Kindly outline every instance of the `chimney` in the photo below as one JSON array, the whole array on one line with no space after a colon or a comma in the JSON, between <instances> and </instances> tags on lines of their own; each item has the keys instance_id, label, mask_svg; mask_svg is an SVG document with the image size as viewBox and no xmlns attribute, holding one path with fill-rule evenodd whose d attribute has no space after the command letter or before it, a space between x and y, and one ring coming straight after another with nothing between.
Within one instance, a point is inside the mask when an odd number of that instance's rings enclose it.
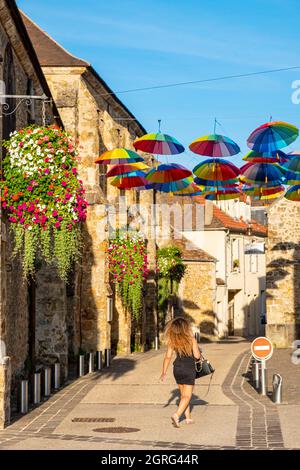
<instances>
[{"instance_id":1,"label":"chimney","mask_svg":"<svg viewBox=\"0 0 300 470\"><path fill-rule=\"evenodd\" d=\"M213 201L206 199L205 198L204 216L204 225L207 226L211 224L212 223L213 215L213 210L214 206Z\"/></svg>"}]
</instances>

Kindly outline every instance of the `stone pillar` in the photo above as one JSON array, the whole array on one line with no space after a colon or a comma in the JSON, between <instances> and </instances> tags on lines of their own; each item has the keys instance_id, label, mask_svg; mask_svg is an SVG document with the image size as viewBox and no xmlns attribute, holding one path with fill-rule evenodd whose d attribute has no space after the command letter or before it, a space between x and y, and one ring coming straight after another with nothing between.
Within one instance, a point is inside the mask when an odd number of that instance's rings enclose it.
<instances>
[{"instance_id":1,"label":"stone pillar","mask_svg":"<svg viewBox=\"0 0 300 470\"><path fill-rule=\"evenodd\" d=\"M11 366L9 357L4 357L0 363L0 430L10 424L10 417L11 411L10 406L11 384Z\"/></svg>"},{"instance_id":2,"label":"stone pillar","mask_svg":"<svg viewBox=\"0 0 300 470\"><path fill-rule=\"evenodd\" d=\"M298 202L292 202L283 198L271 206L268 211L268 235L266 255L266 294L267 316L266 334L272 341L275 347L282 348L291 347L294 340L300 338L300 206Z\"/></svg>"}]
</instances>

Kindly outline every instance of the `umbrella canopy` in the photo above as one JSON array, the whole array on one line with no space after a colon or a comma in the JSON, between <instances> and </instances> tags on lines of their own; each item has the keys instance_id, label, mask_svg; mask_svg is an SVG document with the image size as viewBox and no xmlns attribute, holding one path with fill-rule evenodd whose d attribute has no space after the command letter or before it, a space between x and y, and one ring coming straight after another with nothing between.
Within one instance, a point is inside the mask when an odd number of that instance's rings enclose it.
<instances>
[{"instance_id":1,"label":"umbrella canopy","mask_svg":"<svg viewBox=\"0 0 300 470\"><path fill-rule=\"evenodd\" d=\"M177 141L174 137L158 132L160 133L150 133L143 136L135 140L134 145L135 149L154 154L165 155L169 155L180 154L185 150L183 145Z\"/></svg>"},{"instance_id":2,"label":"umbrella canopy","mask_svg":"<svg viewBox=\"0 0 300 470\"><path fill-rule=\"evenodd\" d=\"M161 164L155 169L150 170L146 176L147 180L153 183L167 183L184 179L192 175L192 172L183 166L182 165L171 163L173 164Z\"/></svg>"},{"instance_id":3,"label":"umbrella canopy","mask_svg":"<svg viewBox=\"0 0 300 470\"><path fill-rule=\"evenodd\" d=\"M177 196L196 196L205 194L205 188L204 186L200 186L192 182L190 185L185 188L179 191L173 193Z\"/></svg>"},{"instance_id":4,"label":"umbrella canopy","mask_svg":"<svg viewBox=\"0 0 300 470\"><path fill-rule=\"evenodd\" d=\"M236 186L238 182L238 178L230 179L232 180L219 181L207 180L197 177L195 177L194 181L196 185L207 187L214 187L218 186L227 187L232 187Z\"/></svg>"},{"instance_id":5,"label":"umbrella canopy","mask_svg":"<svg viewBox=\"0 0 300 470\"><path fill-rule=\"evenodd\" d=\"M213 182L220 181L237 180L240 171L234 164L230 163L223 159L208 159L198 164L193 170L194 174L199 178L206 180L215 181Z\"/></svg>"},{"instance_id":6,"label":"umbrella canopy","mask_svg":"<svg viewBox=\"0 0 300 470\"><path fill-rule=\"evenodd\" d=\"M273 186L279 182L283 182L284 177L282 172L279 166L268 163L257 163L253 164L251 163L247 163L240 168L241 175L240 179L244 182L255 183L269 183L274 182Z\"/></svg>"},{"instance_id":7,"label":"umbrella canopy","mask_svg":"<svg viewBox=\"0 0 300 470\"><path fill-rule=\"evenodd\" d=\"M158 191L169 193L170 192L174 193L175 192L183 190L188 187L190 186L193 181L192 177L189 177L184 179L180 180L173 181L165 183L153 183L153 189L157 190Z\"/></svg>"},{"instance_id":8,"label":"umbrella canopy","mask_svg":"<svg viewBox=\"0 0 300 470\"><path fill-rule=\"evenodd\" d=\"M240 148L234 141L227 137L222 135L216 134L209 135L203 136L193 141L189 146L190 150L195 153L200 155L214 157L218 158L221 157L228 157L236 154L240 152Z\"/></svg>"},{"instance_id":9,"label":"umbrella canopy","mask_svg":"<svg viewBox=\"0 0 300 470\"><path fill-rule=\"evenodd\" d=\"M290 160L290 159L289 155L288 155L283 152L279 150L270 154L262 153L252 150L246 154L243 158L243 160L248 162L251 163L280 163L278 164L284 163Z\"/></svg>"},{"instance_id":10,"label":"umbrella canopy","mask_svg":"<svg viewBox=\"0 0 300 470\"><path fill-rule=\"evenodd\" d=\"M242 187L242 191L247 195L255 199L264 200L268 199L272 199L280 196L284 193L285 189L283 185L277 185L279 186L269 187L264 187L244 186Z\"/></svg>"},{"instance_id":11,"label":"umbrella canopy","mask_svg":"<svg viewBox=\"0 0 300 470\"><path fill-rule=\"evenodd\" d=\"M269 153L273 152L290 144L298 137L299 133L298 128L288 123L280 121L275 121L273 122L269 122L262 125L255 129L250 135L247 140L248 147L259 152L265 152Z\"/></svg>"},{"instance_id":12,"label":"umbrella canopy","mask_svg":"<svg viewBox=\"0 0 300 470\"><path fill-rule=\"evenodd\" d=\"M300 184L293 186L289 188L284 197L289 200L292 201L299 202L300 200Z\"/></svg>"},{"instance_id":13,"label":"umbrella canopy","mask_svg":"<svg viewBox=\"0 0 300 470\"><path fill-rule=\"evenodd\" d=\"M126 174L131 173L137 170L147 170L150 168L143 162L138 162L134 163L122 164L115 165L107 172L106 176L108 177L117 176L121 176Z\"/></svg>"},{"instance_id":14,"label":"umbrella canopy","mask_svg":"<svg viewBox=\"0 0 300 470\"><path fill-rule=\"evenodd\" d=\"M144 158L139 155L135 152L131 150L123 148L117 148L112 150L104 152L104 153L95 160L95 163L102 164L122 164L129 163L140 162L144 161Z\"/></svg>"},{"instance_id":15,"label":"umbrella canopy","mask_svg":"<svg viewBox=\"0 0 300 470\"><path fill-rule=\"evenodd\" d=\"M145 179L145 174L141 171L136 171L122 176L118 176L114 178L111 182L111 184L119 189L128 189L145 187L147 190L146 186L150 183Z\"/></svg>"},{"instance_id":16,"label":"umbrella canopy","mask_svg":"<svg viewBox=\"0 0 300 470\"><path fill-rule=\"evenodd\" d=\"M237 188L223 188L221 189L220 189L209 192L205 195L205 199L218 201L221 200L226 200L235 199L239 198L242 194L241 190Z\"/></svg>"}]
</instances>

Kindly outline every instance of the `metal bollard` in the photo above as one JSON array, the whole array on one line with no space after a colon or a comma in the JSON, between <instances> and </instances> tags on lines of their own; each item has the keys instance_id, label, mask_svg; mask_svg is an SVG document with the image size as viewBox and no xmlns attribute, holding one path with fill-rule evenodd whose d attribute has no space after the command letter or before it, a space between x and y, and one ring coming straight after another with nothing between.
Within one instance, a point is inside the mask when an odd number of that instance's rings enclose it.
<instances>
[{"instance_id":1,"label":"metal bollard","mask_svg":"<svg viewBox=\"0 0 300 470\"><path fill-rule=\"evenodd\" d=\"M95 372L94 371L94 353L90 352L89 355L89 373Z\"/></svg>"},{"instance_id":2,"label":"metal bollard","mask_svg":"<svg viewBox=\"0 0 300 470\"><path fill-rule=\"evenodd\" d=\"M49 397L51 394L51 368L49 367L45 367L44 372L44 395L45 397Z\"/></svg>"},{"instance_id":3,"label":"metal bollard","mask_svg":"<svg viewBox=\"0 0 300 470\"><path fill-rule=\"evenodd\" d=\"M61 370L60 367L60 363L55 363L54 366L54 388L55 390L59 390L61 385L61 379L60 374Z\"/></svg>"},{"instance_id":4,"label":"metal bollard","mask_svg":"<svg viewBox=\"0 0 300 470\"><path fill-rule=\"evenodd\" d=\"M260 363L257 361L256 361L252 363L252 374L254 387L258 390L260 387L259 372L260 374Z\"/></svg>"},{"instance_id":5,"label":"metal bollard","mask_svg":"<svg viewBox=\"0 0 300 470\"><path fill-rule=\"evenodd\" d=\"M267 375L266 366L264 361L261 362L260 373L260 394L264 396L268 395L267 394Z\"/></svg>"},{"instance_id":6,"label":"metal bollard","mask_svg":"<svg viewBox=\"0 0 300 470\"><path fill-rule=\"evenodd\" d=\"M79 377L84 376L85 374L85 357L84 355L80 355L79 358Z\"/></svg>"},{"instance_id":7,"label":"metal bollard","mask_svg":"<svg viewBox=\"0 0 300 470\"><path fill-rule=\"evenodd\" d=\"M39 404L41 401L41 374L40 372L36 372L35 374L34 372L33 383L33 403L35 404Z\"/></svg>"},{"instance_id":8,"label":"metal bollard","mask_svg":"<svg viewBox=\"0 0 300 470\"><path fill-rule=\"evenodd\" d=\"M272 400L274 403L279 404L282 402L282 384L283 380L281 375L279 374L274 374L272 383L273 387Z\"/></svg>"},{"instance_id":9,"label":"metal bollard","mask_svg":"<svg viewBox=\"0 0 300 470\"><path fill-rule=\"evenodd\" d=\"M97 370L101 370L102 368L103 361L102 356L102 351L97 351Z\"/></svg>"},{"instance_id":10,"label":"metal bollard","mask_svg":"<svg viewBox=\"0 0 300 470\"><path fill-rule=\"evenodd\" d=\"M105 363L106 367L109 367L110 365L110 349L105 349Z\"/></svg>"},{"instance_id":11,"label":"metal bollard","mask_svg":"<svg viewBox=\"0 0 300 470\"><path fill-rule=\"evenodd\" d=\"M24 414L28 413L28 380L22 380L21 383L21 398L20 411L23 415Z\"/></svg>"},{"instance_id":12,"label":"metal bollard","mask_svg":"<svg viewBox=\"0 0 300 470\"><path fill-rule=\"evenodd\" d=\"M159 339L157 335L155 338L155 350L158 350L159 348Z\"/></svg>"}]
</instances>

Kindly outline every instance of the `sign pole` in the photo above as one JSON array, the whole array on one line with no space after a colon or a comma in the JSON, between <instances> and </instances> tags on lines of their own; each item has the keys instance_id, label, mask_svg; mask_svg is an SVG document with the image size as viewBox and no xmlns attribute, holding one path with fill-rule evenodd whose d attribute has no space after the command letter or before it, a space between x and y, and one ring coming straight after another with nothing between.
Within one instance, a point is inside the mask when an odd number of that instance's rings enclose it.
<instances>
[{"instance_id":1,"label":"sign pole","mask_svg":"<svg viewBox=\"0 0 300 470\"><path fill-rule=\"evenodd\" d=\"M267 394L267 387L266 372L267 374L266 367L266 362L263 358L263 360L261 360L261 381L260 394L264 396L268 395Z\"/></svg>"}]
</instances>

